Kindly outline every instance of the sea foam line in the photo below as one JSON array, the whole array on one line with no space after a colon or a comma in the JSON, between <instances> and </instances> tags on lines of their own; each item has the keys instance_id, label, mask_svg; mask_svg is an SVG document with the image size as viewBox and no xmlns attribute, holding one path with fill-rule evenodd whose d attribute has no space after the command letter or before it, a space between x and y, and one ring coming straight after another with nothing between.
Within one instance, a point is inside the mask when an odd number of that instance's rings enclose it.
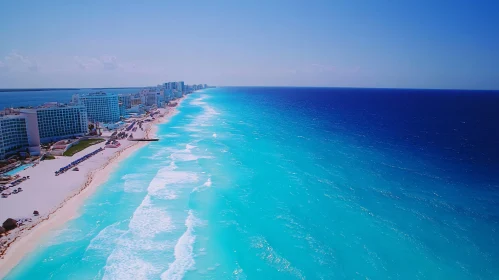
<instances>
[{"instance_id":1,"label":"sea foam line","mask_svg":"<svg viewBox=\"0 0 499 280\"><path fill-rule=\"evenodd\" d=\"M203 190L208 188L212 186L212 184L211 177L209 177L206 182L202 185L194 188L192 191L192 193L197 192L201 192Z\"/></svg>"},{"instance_id":2,"label":"sea foam line","mask_svg":"<svg viewBox=\"0 0 499 280\"><path fill-rule=\"evenodd\" d=\"M178 240L175 246L174 251L175 260L171 263L170 263L168 268L161 276L162 280L182 279L186 272L190 270L194 269L195 262L193 252L193 246L196 239L195 232L195 226L204 224L202 223L204 222L200 220L194 215L192 210L188 210L188 215L185 221L186 230Z\"/></svg>"},{"instance_id":3,"label":"sea foam line","mask_svg":"<svg viewBox=\"0 0 499 280\"><path fill-rule=\"evenodd\" d=\"M158 195L163 194L169 184L174 184L192 182L197 181L197 174L190 172L175 171L176 167L173 161L170 165L159 170L156 175L151 181L147 189L148 193L134 213L128 225L128 230L125 232L117 232L120 236L116 242L108 242L107 245L114 245L114 248L107 259L103 279L146 279L161 272L161 265L145 261L140 256L143 251L151 252L156 251L158 242L153 239L160 233L173 231L174 227L171 218L165 210L157 206L152 203L152 197L156 198ZM185 223L188 229L181 239L175 246L174 251L177 260L171 271L180 271L178 267L187 262L187 267L190 267L191 262L189 257L183 257L183 251L187 250L187 254L192 251L192 246L191 239L193 239L193 226L197 222L191 211ZM166 249L173 244L167 244L159 247ZM93 248L96 248L96 242L91 242ZM141 244L145 244L148 246L136 246ZM187 249L182 248L186 243ZM99 238L103 238L102 234Z\"/></svg>"}]
</instances>

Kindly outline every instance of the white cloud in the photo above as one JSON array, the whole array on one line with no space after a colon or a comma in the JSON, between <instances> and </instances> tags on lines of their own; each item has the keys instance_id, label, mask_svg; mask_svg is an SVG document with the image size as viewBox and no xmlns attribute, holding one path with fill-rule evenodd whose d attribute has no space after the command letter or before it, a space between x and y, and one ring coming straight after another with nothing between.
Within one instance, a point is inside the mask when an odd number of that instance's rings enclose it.
<instances>
[{"instance_id":1,"label":"white cloud","mask_svg":"<svg viewBox=\"0 0 499 280\"><path fill-rule=\"evenodd\" d=\"M76 56L74 58L79 68L83 70L90 69L97 67L100 65L100 61L98 59L92 58L88 58Z\"/></svg>"},{"instance_id":2,"label":"white cloud","mask_svg":"<svg viewBox=\"0 0 499 280\"><path fill-rule=\"evenodd\" d=\"M119 65L115 56L102 56L100 60L104 68L104 69L111 70L117 69L119 66Z\"/></svg>"},{"instance_id":3,"label":"white cloud","mask_svg":"<svg viewBox=\"0 0 499 280\"><path fill-rule=\"evenodd\" d=\"M31 59L26 56L23 55L16 51L12 51L9 55L5 56L4 62L0 61L0 68L15 71L21 71L19 72L30 71L37 72L39 69L38 63L34 60Z\"/></svg>"},{"instance_id":4,"label":"white cloud","mask_svg":"<svg viewBox=\"0 0 499 280\"><path fill-rule=\"evenodd\" d=\"M118 63L116 56L104 55L97 58L95 57L83 57L75 56L74 59L76 62L79 68L83 70L99 70L103 69L108 70L114 70L122 67L123 66Z\"/></svg>"}]
</instances>

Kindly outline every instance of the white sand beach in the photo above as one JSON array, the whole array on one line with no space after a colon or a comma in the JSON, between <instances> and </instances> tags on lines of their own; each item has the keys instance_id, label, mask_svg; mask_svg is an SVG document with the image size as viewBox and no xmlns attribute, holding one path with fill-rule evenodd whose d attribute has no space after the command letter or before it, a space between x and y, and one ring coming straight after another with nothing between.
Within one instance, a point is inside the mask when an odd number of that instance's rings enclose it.
<instances>
[{"instance_id":1,"label":"white sand beach","mask_svg":"<svg viewBox=\"0 0 499 280\"><path fill-rule=\"evenodd\" d=\"M25 255L35 249L41 238L51 230L61 227L68 221L78 216L78 210L87 198L103 183L107 180L109 175L120 163L124 159L150 142L136 142L123 139L119 148L107 148L78 165L79 171L68 171L58 176L53 175L56 170L85 155L105 146L104 142L89 147L77 153L71 157L60 156L53 160L47 160L40 162L37 166L28 168L18 173L21 177L30 175L30 178L19 185L24 191L6 198L0 198L0 221L4 221L8 218L20 219L25 218L33 219L14 230L10 231L8 235L0 238L0 278L4 277ZM154 137L157 128L156 124L167 122L176 112L176 108L162 109L163 117L143 125L144 131L134 132L134 138ZM40 215L36 218L32 215L34 210L39 211ZM179 106L185 97L178 100Z\"/></svg>"}]
</instances>

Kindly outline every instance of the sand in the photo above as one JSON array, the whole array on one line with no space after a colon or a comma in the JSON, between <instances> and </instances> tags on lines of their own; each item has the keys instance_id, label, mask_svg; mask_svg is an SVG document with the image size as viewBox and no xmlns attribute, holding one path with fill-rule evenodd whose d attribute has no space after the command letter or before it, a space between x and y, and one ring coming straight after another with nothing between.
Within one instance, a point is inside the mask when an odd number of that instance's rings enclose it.
<instances>
[{"instance_id":1,"label":"sand","mask_svg":"<svg viewBox=\"0 0 499 280\"><path fill-rule=\"evenodd\" d=\"M8 218L30 218L34 220L11 232L6 236L0 239L0 262L0 279L4 277L25 255L35 249L40 240L51 231L61 227L68 221L78 216L78 211L88 197L109 178L109 174L119 165L121 161L150 142L137 142L125 140L120 140L121 145L118 149L108 148L78 165L79 171L68 171L58 176L53 175L55 171L78 158L106 145L102 143L90 147L70 157L58 157L54 160L43 161L35 167L31 167L20 172L20 176L30 176L30 179L18 185L23 188L23 192L1 199L0 206L0 222ZM157 130L156 124L165 123L177 112L176 108L163 109L164 117L143 125L144 131L137 130L134 134L135 138L147 137L153 138ZM33 210L40 211L40 217L33 217ZM185 97L179 100L179 105L183 101Z\"/></svg>"}]
</instances>

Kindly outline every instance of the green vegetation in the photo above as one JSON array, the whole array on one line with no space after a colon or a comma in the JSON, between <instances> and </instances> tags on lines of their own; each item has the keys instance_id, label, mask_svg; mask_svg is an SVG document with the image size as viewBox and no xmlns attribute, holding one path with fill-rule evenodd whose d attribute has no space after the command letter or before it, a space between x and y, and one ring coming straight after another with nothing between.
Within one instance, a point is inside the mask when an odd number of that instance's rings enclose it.
<instances>
[{"instance_id":1,"label":"green vegetation","mask_svg":"<svg viewBox=\"0 0 499 280\"><path fill-rule=\"evenodd\" d=\"M56 158L52 155L44 155L46 156L42 159L45 160L52 160Z\"/></svg>"},{"instance_id":2,"label":"green vegetation","mask_svg":"<svg viewBox=\"0 0 499 280\"><path fill-rule=\"evenodd\" d=\"M106 140L103 139L85 139L87 140L82 140L78 143L69 148L69 149L62 154L65 156L73 156L74 154L79 152L91 146L102 142Z\"/></svg>"}]
</instances>

